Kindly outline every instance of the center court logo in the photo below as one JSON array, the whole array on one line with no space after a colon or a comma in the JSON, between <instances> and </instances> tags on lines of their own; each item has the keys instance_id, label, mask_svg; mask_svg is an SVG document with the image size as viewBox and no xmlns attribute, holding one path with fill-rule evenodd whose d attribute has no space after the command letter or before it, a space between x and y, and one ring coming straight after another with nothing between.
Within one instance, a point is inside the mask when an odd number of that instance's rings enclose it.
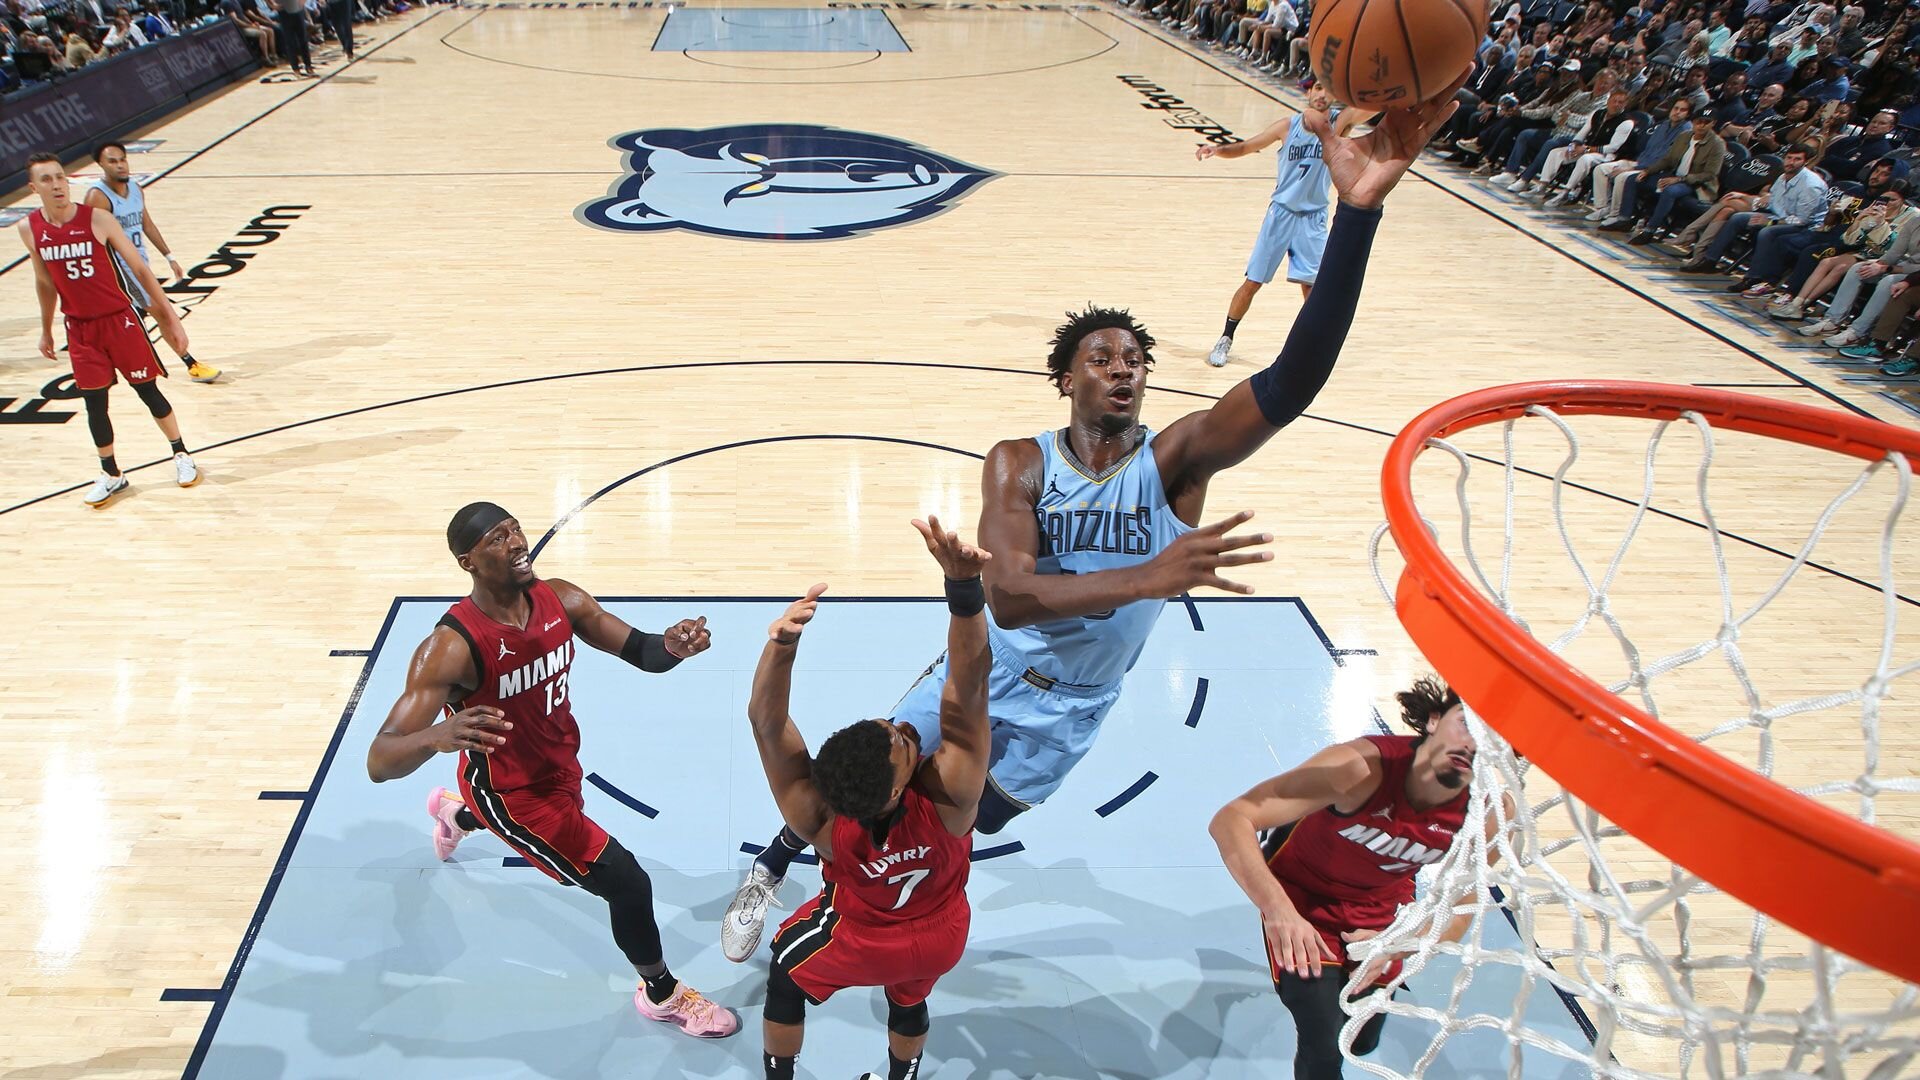
<instances>
[{"instance_id":1,"label":"center court logo","mask_svg":"<svg viewBox=\"0 0 1920 1080\"><path fill-rule=\"evenodd\" d=\"M580 207L575 215L585 223L609 230L640 232L678 229L739 238L781 240L838 239L921 220L947 210L974 186L999 174L888 136L808 124L750 124L702 129L649 129L618 136L608 144L626 154L627 173L605 197Z\"/></svg>"}]
</instances>

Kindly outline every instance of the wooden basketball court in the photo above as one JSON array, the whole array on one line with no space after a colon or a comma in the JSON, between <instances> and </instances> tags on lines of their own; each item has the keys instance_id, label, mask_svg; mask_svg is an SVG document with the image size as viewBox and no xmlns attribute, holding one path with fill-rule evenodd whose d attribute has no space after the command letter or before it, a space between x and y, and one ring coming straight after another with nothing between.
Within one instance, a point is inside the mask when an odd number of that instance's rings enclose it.
<instances>
[{"instance_id":1,"label":"wooden basketball court","mask_svg":"<svg viewBox=\"0 0 1920 1080\"><path fill-rule=\"evenodd\" d=\"M1204 365L1273 185L1271 157L1195 162L1206 133L1252 136L1297 101L1110 7L999 3L796 7L729 3L744 18L671 25L666 4L460 4L377 25L355 64L322 52L322 80L248 82L142 135L151 210L190 272L180 302L195 354L228 371L218 385L165 384L206 480L177 490L159 437L130 393L115 392L119 458L135 489L98 513L78 501L95 470L79 402L40 355L31 270L8 255L0 280L0 390L6 423L0 530L15 553L14 628L0 643L11 753L0 759L8 910L0 914L0 1077L169 1077L199 1070L270 900L308 887L281 872L324 776L351 802L366 744L339 738L361 703L381 714L377 653L399 663L414 640L375 644L403 600L465 591L441 535L451 510L477 498L501 502L543 541L539 568L611 597L779 599L825 579L848 598L928 595L928 559L907 520L930 511L972 527L982 455L995 440L1059 427L1067 410L1041 376L1051 328L1087 301L1130 307L1160 339L1146 420L1161 428L1269 362L1300 303L1290 286L1261 293L1224 371ZM1783 334L1754 332L1610 242L1597 248L1443 169L1423 164L1392 194L1345 357L1308 415L1212 487L1208 518L1252 508L1278 556L1244 576L1265 597L1297 597L1330 663L1298 744L1267 739L1262 702L1247 698L1245 755L1157 768L1183 796L1153 810L1180 865L1223 882L1204 825L1217 805L1334 735L1371 730L1371 712L1425 667L1376 589L1365 551L1380 517L1379 466L1391 435L1426 406L1474 387L1570 376L1708 385L1915 423L1906 391L1858 381ZM829 212L805 239L760 239L700 198L652 206L623 135L812 124L911 145L931 163L873 169L856 212ZM1880 519L1893 500L1884 478L1833 529L1746 656L1779 698L1860 685L1880 651ZM1854 469L1819 453L1732 437L1718 447L1713 503L1735 583L1762 591ZM1650 653L1691 639L1659 613L1719 603L1685 453L1676 454L1615 606L1650 613ZM759 1000L753 973L717 960L717 919L744 859L730 845L772 831L771 814L745 814L688 882L676 949L732 980L749 1029L723 1053L620 1074L751 1075ZM1257 918L1224 902L1200 951L1236 987L1236 1015L1190 1044L1149 1039L1157 1076L1185 1057L1229 1062L1239 1034L1286 1023L1260 968ZM1638 497L1646 425L1584 446L1588 492L1568 516L1603 549ZM1863 750L1857 729L1776 729L1776 774L1791 784L1858 775ZM1104 1058L1063 1074L1039 1052L1023 1066L941 1032L937 995L932 1053L945 1076L1120 1075ZM1668 706L1667 720L1694 734L1746 708L1725 682L1703 679ZM1914 709L1894 697L1883 720L1879 776L1920 774ZM639 685L656 770L709 744L645 698ZM336 1075L415 1075L355 1054L367 1031L335 1015ZM206 1075L308 1075L315 1062L282 1051L236 1056ZM1585 603L1546 557L1515 572L1544 607ZM1063 867L1080 820L1062 814L1052 852L1028 837L1033 868ZM1882 795L1881 825L1920 836L1920 798ZM1909 616L1918 550L1906 525L1892 565ZM1066 996L1154 994L1124 970ZM978 988L1013 1023L1024 1005L1017 978ZM1700 908L1695 931L1739 940L1745 924ZM1062 946L1095 953L1121 915ZM886 184L919 184L927 201L882 198ZM1612 678L1618 650L1579 655ZM729 631L753 647L759 608ZM1126 731L1108 731L1097 754L1122 755ZM1556 451L1544 440L1531 464L1551 473ZM1737 1005L1743 983L1702 989ZM1915 655L1910 617L1894 665ZM451 776L436 762L405 784Z\"/></svg>"}]
</instances>

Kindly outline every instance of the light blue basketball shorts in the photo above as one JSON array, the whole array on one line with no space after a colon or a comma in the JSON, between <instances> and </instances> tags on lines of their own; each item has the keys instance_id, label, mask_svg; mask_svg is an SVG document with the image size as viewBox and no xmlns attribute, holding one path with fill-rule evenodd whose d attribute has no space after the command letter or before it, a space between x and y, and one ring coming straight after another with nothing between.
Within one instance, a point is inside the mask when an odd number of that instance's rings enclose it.
<instances>
[{"instance_id":1,"label":"light blue basketball shorts","mask_svg":"<svg viewBox=\"0 0 1920 1080\"><path fill-rule=\"evenodd\" d=\"M1044 689L1045 677L1009 671L996 656L988 677L989 715L991 738L989 778L1007 797L1026 808L1041 803L1055 792L1071 770L1091 748L1098 729L1119 698L1121 682L1091 689L1056 684ZM940 745L940 700L949 669L944 651L911 687L891 713L893 722L911 722L921 736L923 753L930 754Z\"/></svg>"},{"instance_id":2,"label":"light blue basketball shorts","mask_svg":"<svg viewBox=\"0 0 1920 1080\"><path fill-rule=\"evenodd\" d=\"M1329 231L1328 216L1324 211L1302 213L1290 210L1277 203L1270 202L1246 270L1246 278L1264 284L1272 282L1284 256L1288 261L1287 281L1311 285L1317 278Z\"/></svg>"}]
</instances>

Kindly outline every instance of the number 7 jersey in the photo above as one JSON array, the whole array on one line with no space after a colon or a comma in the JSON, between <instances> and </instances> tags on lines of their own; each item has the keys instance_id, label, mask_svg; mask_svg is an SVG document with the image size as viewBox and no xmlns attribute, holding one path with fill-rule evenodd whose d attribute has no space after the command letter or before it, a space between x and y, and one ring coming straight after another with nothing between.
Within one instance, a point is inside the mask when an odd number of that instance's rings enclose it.
<instances>
[{"instance_id":1,"label":"number 7 jersey","mask_svg":"<svg viewBox=\"0 0 1920 1080\"><path fill-rule=\"evenodd\" d=\"M945 827L932 800L910 783L903 792L898 817L888 830L884 841L876 840L865 823L836 815L831 828L832 860L822 860L822 876L831 887L831 905L846 921L870 927L892 927L945 915L955 904L966 905L965 886L970 873L971 835L955 836Z\"/></svg>"},{"instance_id":2,"label":"number 7 jersey","mask_svg":"<svg viewBox=\"0 0 1920 1080\"><path fill-rule=\"evenodd\" d=\"M529 590L530 614L525 628L492 620L469 596L454 604L438 623L460 633L471 648L479 685L459 701L448 705L448 713L482 705L499 709L513 726L505 735L506 743L486 758L490 788L502 791L553 785L578 787L582 774L578 759L580 732L572 714L568 681L576 644L569 617L555 591L545 581L536 581Z\"/></svg>"}]
</instances>

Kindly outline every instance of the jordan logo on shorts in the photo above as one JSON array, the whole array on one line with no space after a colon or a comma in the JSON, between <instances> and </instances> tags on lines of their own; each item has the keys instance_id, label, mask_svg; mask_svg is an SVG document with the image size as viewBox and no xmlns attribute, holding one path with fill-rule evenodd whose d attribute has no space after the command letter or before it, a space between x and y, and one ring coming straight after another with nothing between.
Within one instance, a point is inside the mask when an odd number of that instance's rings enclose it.
<instances>
[{"instance_id":1,"label":"jordan logo on shorts","mask_svg":"<svg viewBox=\"0 0 1920 1080\"><path fill-rule=\"evenodd\" d=\"M498 643L499 651L498 655L496 659L502 659L506 656L511 655L515 655L514 651L509 649L505 644L504 639Z\"/></svg>"},{"instance_id":2,"label":"jordan logo on shorts","mask_svg":"<svg viewBox=\"0 0 1920 1080\"><path fill-rule=\"evenodd\" d=\"M133 328L134 324L130 318L123 316L123 328Z\"/></svg>"}]
</instances>

